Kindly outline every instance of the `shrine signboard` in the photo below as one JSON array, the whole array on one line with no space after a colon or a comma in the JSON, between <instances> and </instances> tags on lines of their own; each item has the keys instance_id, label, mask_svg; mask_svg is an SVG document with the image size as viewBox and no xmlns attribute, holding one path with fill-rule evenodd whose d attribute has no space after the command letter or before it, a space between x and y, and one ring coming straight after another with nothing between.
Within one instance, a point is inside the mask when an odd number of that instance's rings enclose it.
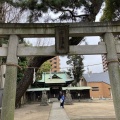
<instances>
[{"instance_id":1,"label":"shrine signboard","mask_svg":"<svg viewBox=\"0 0 120 120\"><path fill-rule=\"evenodd\" d=\"M69 26L59 26L55 28L55 50L57 54L67 54L69 51Z\"/></svg>"}]
</instances>

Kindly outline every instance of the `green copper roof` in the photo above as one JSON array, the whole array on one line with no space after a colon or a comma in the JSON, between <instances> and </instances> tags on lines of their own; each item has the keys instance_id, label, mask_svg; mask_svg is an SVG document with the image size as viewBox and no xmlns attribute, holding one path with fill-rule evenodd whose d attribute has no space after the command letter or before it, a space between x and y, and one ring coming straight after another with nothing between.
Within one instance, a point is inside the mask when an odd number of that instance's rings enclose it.
<instances>
[{"instance_id":1,"label":"green copper roof","mask_svg":"<svg viewBox=\"0 0 120 120\"><path fill-rule=\"evenodd\" d=\"M50 83L66 83L68 81L73 81L73 79L71 79L69 75L65 72L58 72L56 73L43 73L42 76L42 80L38 80L37 82L41 82Z\"/></svg>"}]
</instances>

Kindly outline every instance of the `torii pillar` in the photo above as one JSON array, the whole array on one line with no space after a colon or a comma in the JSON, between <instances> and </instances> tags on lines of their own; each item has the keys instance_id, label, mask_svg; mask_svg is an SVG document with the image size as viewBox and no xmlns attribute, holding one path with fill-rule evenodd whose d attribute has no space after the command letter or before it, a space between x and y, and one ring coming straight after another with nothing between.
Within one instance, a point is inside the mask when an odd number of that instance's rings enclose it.
<instances>
[{"instance_id":1,"label":"torii pillar","mask_svg":"<svg viewBox=\"0 0 120 120\"><path fill-rule=\"evenodd\" d=\"M116 49L115 45L115 41L114 37L112 33L105 33L104 37L103 38L106 44L107 55L108 67L109 74L111 87L112 88L112 92L114 105L116 117L116 120L120 120L120 72L118 60Z\"/></svg>"},{"instance_id":2,"label":"torii pillar","mask_svg":"<svg viewBox=\"0 0 120 120\"><path fill-rule=\"evenodd\" d=\"M18 36L14 35L11 35L9 39L9 41L8 52L6 66L7 64L6 71L5 80L5 84L3 94L2 108L1 119L4 120L14 120L14 113L15 105L16 89L17 73L17 67L18 61L17 54L18 40Z\"/></svg>"}]
</instances>

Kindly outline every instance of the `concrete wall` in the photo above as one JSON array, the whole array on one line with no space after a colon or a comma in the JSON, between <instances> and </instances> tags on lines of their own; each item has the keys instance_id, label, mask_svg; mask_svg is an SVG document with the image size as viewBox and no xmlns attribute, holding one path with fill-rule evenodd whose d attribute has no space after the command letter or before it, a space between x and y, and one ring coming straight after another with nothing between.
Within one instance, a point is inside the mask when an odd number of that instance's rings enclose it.
<instances>
[{"instance_id":1,"label":"concrete wall","mask_svg":"<svg viewBox=\"0 0 120 120\"><path fill-rule=\"evenodd\" d=\"M103 82L102 84L103 86L103 90L104 96L103 97L107 98L111 98L112 97L111 94L111 86Z\"/></svg>"},{"instance_id":2,"label":"concrete wall","mask_svg":"<svg viewBox=\"0 0 120 120\"><path fill-rule=\"evenodd\" d=\"M85 79L83 78L82 77L79 83L80 86L87 86L87 83Z\"/></svg>"}]
</instances>

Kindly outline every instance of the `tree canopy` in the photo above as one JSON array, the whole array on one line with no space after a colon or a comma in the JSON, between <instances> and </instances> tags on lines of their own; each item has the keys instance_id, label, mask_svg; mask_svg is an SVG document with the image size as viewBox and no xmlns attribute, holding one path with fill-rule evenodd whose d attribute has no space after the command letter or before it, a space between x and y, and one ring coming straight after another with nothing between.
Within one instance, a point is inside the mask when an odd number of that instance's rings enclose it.
<instances>
[{"instance_id":1,"label":"tree canopy","mask_svg":"<svg viewBox=\"0 0 120 120\"><path fill-rule=\"evenodd\" d=\"M73 67L72 70L74 78L74 80L72 84L73 86L77 86L77 84L80 80L80 77L82 77L83 73L84 70L82 69L84 68L83 65L83 58L79 55L74 55L70 56L67 56L68 60L66 63L69 65L71 65Z\"/></svg>"},{"instance_id":2,"label":"tree canopy","mask_svg":"<svg viewBox=\"0 0 120 120\"><path fill-rule=\"evenodd\" d=\"M48 61L47 61L43 63L37 72L36 80L37 78L37 80L41 79L42 73L45 72L50 72L51 66L50 62Z\"/></svg>"},{"instance_id":3,"label":"tree canopy","mask_svg":"<svg viewBox=\"0 0 120 120\"><path fill-rule=\"evenodd\" d=\"M38 19L44 15L44 13L49 13L50 11L54 13L54 14L61 13L58 15L58 19L61 20L84 21L94 21L95 19L95 17L99 11L103 2L103 0L66 0L40 0L19 0L15 1L11 0L6 0L7 4L8 3L15 7L20 9L21 11L25 11L29 12L29 16L28 18L29 22L33 22L38 21L40 20ZM4 0L0 1L2 2L6 2Z\"/></svg>"},{"instance_id":4,"label":"tree canopy","mask_svg":"<svg viewBox=\"0 0 120 120\"><path fill-rule=\"evenodd\" d=\"M21 68L22 69L19 68L17 72L17 81L19 84L19 81L23 78L25 69L26 69L28 60L27 61L26 57L20 57L18 60L18 64Z\"/></svg>"},{"instance_id":5,"label":"tree canopy","mask_svg":"<svg viewBox=\"0 0 120 120\"><path fill-rule=\"evenodd\" d=\"M105 7L103 15L101 18L101 21L116 21L120 19L120 1L118 0L105 0Z\"/></svg>"}]
</instances>

